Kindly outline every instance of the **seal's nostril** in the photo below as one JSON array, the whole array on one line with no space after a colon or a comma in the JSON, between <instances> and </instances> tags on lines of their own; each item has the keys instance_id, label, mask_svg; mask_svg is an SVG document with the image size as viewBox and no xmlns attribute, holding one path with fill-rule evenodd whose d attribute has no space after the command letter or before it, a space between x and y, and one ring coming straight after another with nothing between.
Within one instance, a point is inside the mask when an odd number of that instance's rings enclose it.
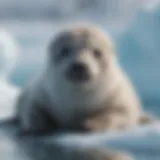
<instances>
[{"instance_id":1,"label":"seal's nostril","mask_svg":"<svg viewBox=\"0 0 160 160\"><path fill-rule=\"evenodd\" d=\"M85 64L81 63L76 63L72 65L72 69L74 72L81 73L85 72L86 68Z\"/></svg>"}]
</instances>

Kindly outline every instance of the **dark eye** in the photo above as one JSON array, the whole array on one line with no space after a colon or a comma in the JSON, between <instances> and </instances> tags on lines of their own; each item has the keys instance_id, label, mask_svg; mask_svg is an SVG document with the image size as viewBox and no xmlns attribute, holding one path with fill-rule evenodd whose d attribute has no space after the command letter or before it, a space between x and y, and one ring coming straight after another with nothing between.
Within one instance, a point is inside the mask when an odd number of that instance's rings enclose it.
<instances>
[{"instance_id":1,"label":"dark eye","mask_svg":"<svg viewBox=\"0 0 160 160\"><path fill-rule=\"evenodd\" d=\"M102 54L100 50L98 49L94 49L93 51L94 55L96 58L100 58Z\"/></svg>"},{"instance_id":2,"label":"dark eye","mask_svg":"<svg viewBox=\"0 0 160 160\"><path fill-rule=\"evenodd\" d=\"M71 47L67 46L66 46L62 48L61 48L60 52L60 56L63 57L68 57L70 54L72 50Z\"/></svg>"}]
</instances>

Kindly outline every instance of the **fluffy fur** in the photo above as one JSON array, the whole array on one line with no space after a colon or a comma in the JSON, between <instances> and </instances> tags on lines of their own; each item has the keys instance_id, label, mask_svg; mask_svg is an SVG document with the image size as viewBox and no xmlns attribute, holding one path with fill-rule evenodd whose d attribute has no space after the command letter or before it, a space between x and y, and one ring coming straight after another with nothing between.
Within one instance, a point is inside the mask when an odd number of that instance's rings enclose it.
<instances>
[{"instance_id":1,"label":"fluffy fur","mask_svg":"<svg viewBox=\"0 0 160 160\"><path fill-rule=\"evenodd\" d=\"M57 34L55 38L51 41L48 54L48 63L41 75L25 88L19 99L18 103L17 116L20 123L20 128L23 133L31 133L35 134L47 133L60 130L64 130L84 132L100 132L112 130L116 130L134 128L140 123L148 123L149 118L147 118L148 115L142 114L141 103L131 82L119 64L112 41L109 36L97 27L89 25L79 25L68 28ZM127 160L131 158L123 154L116 156L110 155L110 153L105 152L105 154L98 154L96 159L119 160L117 159ZM88 159L94 159L93 156ZM79 149L77 153L81 153ZM78 157L85 155L81 154ZM74 156L74 153L70 155Z\"/></svg>"},{"instance_id":2,"label":"fluffy fur","mask_svg":"<svg viewBox=\"0 0 160 160\"><path fill-rule=\"evenodd\" d=\"M43 72L37 80L36 80L26 88L21 96L19 103L18 115L22 130L27 131L41 131L46 130L48 126L53 129L69 129L87 131L97 131L114 130L128 128L132 128L137 125L141 111L141 105L139 100L130 81L118 63L112 42L109 36L100 29L96 27L87 25L75 26L67 29L59 33L50 45L48 64ZM84 63L87 67L87 72L89 79L82 82L77 82L73 81L66 76L73 63Z\"/></svg>"}]
</instances>

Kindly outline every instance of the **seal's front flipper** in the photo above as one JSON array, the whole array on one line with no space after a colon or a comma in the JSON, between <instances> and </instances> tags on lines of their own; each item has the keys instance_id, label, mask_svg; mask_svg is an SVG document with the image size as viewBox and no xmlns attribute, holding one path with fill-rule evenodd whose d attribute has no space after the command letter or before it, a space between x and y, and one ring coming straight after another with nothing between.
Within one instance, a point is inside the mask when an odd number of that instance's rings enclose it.
<instances>
[{"instance_id":1,"label":"seal's front flipper","mask_svg":"<svg viewBox=\"0 0 160 160\"><path fill-rule=\"evenodd\" d=\"M139 121L140 126L141 125L150 124L151 123L160 122L160 119L157 119L159 118L146 112L142 112L144 113L141 113Z\"/></svg>"}]
</instances>

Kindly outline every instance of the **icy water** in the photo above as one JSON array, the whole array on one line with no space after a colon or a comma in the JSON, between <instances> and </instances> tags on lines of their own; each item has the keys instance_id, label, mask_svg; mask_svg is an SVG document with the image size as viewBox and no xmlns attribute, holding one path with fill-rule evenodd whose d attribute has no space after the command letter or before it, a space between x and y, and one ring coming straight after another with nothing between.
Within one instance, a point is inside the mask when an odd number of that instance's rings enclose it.
<instances>
[{"instance_id":1,"label":"icy water","mask_svg":"<svg viewBox=\"0 0 160 160\"><path fill-rule=\"evenodd\" d=\"M144 104L144 109L153 113L160 117L160 70L159 72L160 64L160 21L159 17L160 15L160 11L157 10L152 13L145 13L143 12L136 18L134 23L126 28L123 32L113 30L103 23L103 28L110 31L113 38L116 43L118 55L120 59L120 62L131 78L137 89L137 91L140 95ZM12 74L10 78L10 82L15 85L22 87L36 74L39 72L45 63L47 46L49 40L53 37L55 32L62 26L67 25L68 21L66 22L55 21L51 22L45 21L3 21L1 23L1 27L5 27L16 39L21 47L21 55L17 67ZM157 124L125 133L119 136L118 135L110 134L97 135L87 136L77 135L71 137L63 136L58 139L61 141L66 141L66 144L75 145L105 145L109 145L116 148L131 152L137 160L160 160L160 124ZM0 137L1 141L0 148L0 159L13 160L40 160L38 159L46 160L47 154L52 151L52 146L45 145L39 142L22 144L23 142L17 140L14 135L14 128L9 127L9 129L5 128L0 128ZM7 109L4 105L1 109L1 113ZM50 138L50 142L55 138ZM23 153L24 149L27 153ZM57 155L53 152L53 156ZM42 147L36 147L42 145ZM2 96L4 96L2 92Z\"/></svg>"}]
</instances>

